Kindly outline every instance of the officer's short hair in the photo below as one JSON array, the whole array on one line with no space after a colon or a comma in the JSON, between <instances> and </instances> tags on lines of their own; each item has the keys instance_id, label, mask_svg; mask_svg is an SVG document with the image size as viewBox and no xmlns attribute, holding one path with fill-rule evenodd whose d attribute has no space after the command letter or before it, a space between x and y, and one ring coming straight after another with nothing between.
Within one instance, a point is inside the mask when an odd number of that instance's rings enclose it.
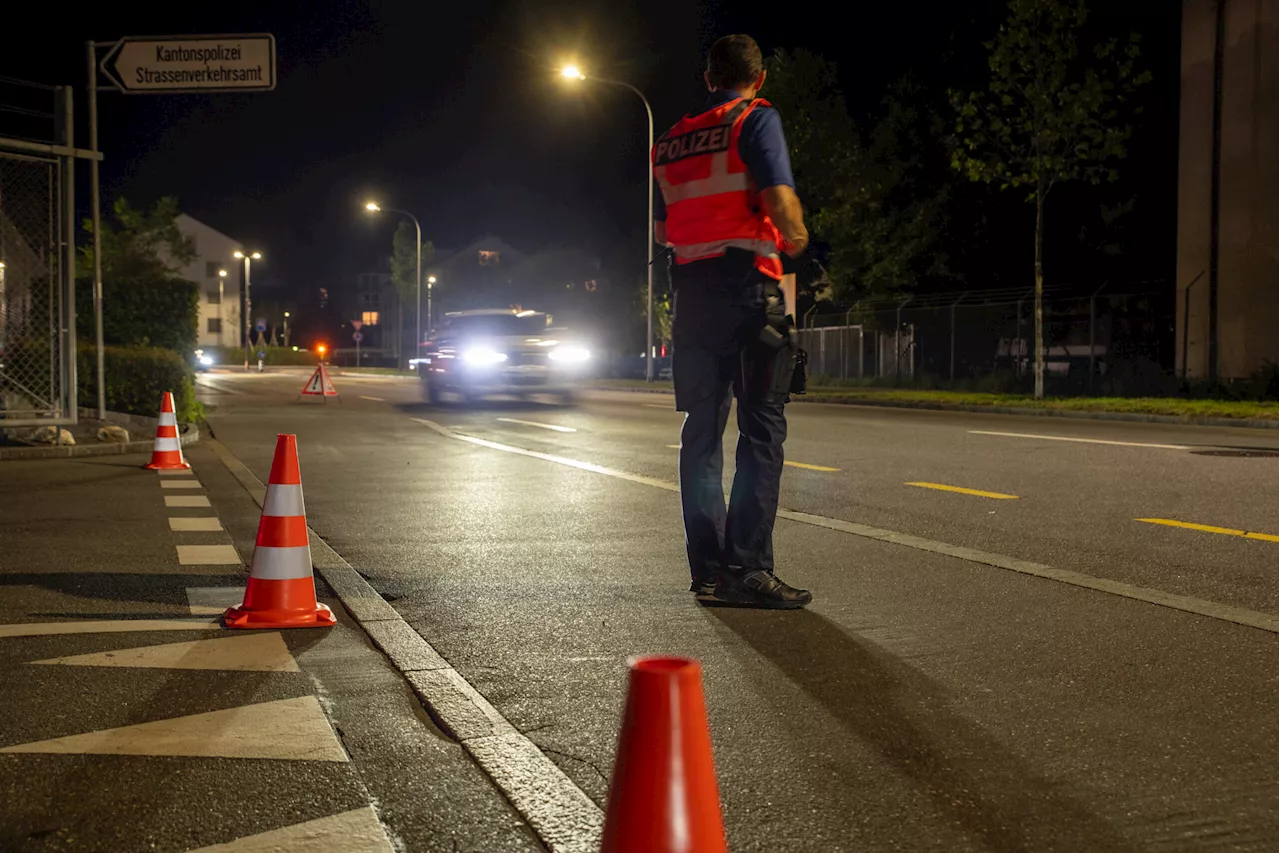
<instances>
[{"instance_id":1,"label":"officer's short hair","mask_svg":"<svg viewBox=\"0 0 1280 853\"><path fill-rule=\"evenodd\" d=\"M715 87L721 89L730 89L754 83L763 69L763 58L759 46L751 36L743 34L735 34L722 37L713 44L708 55L707 64L708 80Z\"/></svg>"}]
</instances>

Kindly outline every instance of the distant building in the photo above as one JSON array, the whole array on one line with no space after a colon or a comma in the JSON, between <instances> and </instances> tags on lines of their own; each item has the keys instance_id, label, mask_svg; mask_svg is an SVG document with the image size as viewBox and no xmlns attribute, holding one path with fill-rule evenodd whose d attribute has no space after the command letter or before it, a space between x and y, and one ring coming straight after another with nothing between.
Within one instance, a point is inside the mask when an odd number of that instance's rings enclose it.
<instances>
[{"instance_id":1,"label":"distant building","mask_svg":"<svg viewBox=\"0 0 1280 853\"><path fill-rule=\"evenodd\" d=\"M433 288L432 313L434 318L439 318L444 311L472 308L502 308L520 300L519 288L513 288L513 272L524 263L527 255L496 236L487 235L461 248L453 250L438 250L423 276L435 276L437 280ZM426 325L426 309L424 304L424 325Z\"/></svg>"},{"instance_id":2,"label":"distant building","mask_svg":"<svg viewBox=\"0 0 1280 853\"><path fill-rule=\"evenodd\" d=\"M193 240L197 256L181 270L182 277L198 284L200 292L197 347L221 346L234 347L242 344L244 331L241 319L241 306L243 261L235 258L234 253L243 248L239 242L184 213L179 215L176 220L180 231Z\"/></svg>"}]
</instances>

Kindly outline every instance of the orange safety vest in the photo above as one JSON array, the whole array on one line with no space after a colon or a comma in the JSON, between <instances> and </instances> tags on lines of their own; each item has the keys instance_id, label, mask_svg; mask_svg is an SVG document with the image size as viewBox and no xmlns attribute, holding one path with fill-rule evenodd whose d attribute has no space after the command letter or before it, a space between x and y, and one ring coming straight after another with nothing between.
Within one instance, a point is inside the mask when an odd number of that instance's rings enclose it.
<instances>
[{"instance_id":1,"label":"orange safety vest","mask_svg":"<svg viewBox=\"0 0 1280 853\"><path fill-rule=\"evenodd\" d=\"M771 106L766 100L737 98L697 115L686 116L659 139L651 152L651 162L667 208L666 235L673 247L677 265L724 255L726 248L740 248L756 253L756 269L775 279L781 279L782 269L779 253L785 242L775 226L759 205L759 193L737 148L745 118L758 106Z\"/></svg>"}]
</instances>

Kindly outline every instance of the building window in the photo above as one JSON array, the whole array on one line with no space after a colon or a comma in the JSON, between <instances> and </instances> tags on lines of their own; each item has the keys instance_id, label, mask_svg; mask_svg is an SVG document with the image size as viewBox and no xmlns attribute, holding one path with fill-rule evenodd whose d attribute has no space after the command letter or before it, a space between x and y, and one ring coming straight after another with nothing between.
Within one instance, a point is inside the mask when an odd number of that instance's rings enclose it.
<instances>
[{"instance_id":1,"label":"building window","mask_svg":"<svg viewBox=\"0 0 1280 853\"><path fill-rule=\"evenodd\" d=\"M212 333L220 334L222 330L222 323L221 318L209 318L207 321L207 332Z\"/></svg>"},{"instance_id":2,"label":"building window","mask_svg":"<svg viewBox=\"0 0 1280 853\"><path fill-rule=\"evenodd\" d=\"M222 300L220 290L211 290L207 292L208 304L220 304Z\"/></svg>"},{"instance_id":3,"label":"building window","mask_svg":"<svg viewBox=\"0 0 1280 853\"><path fill-rule=\"evenodd\" d=\"M326 308L329 300L329 296L327 288L318 288L318 299L319 307L322 309Z\"/></svg>"},{"instance_id":4,"label":"building window","mask_svg":"<svg viewBox=\"0 0 1280 853\"><path fill-rule=\"evenodd\" d=\"M361 318L364 325L371 325L369 326L377 325L379 321L379 313L376 311L364 311Z\"/></svg>"},{"instance_id":5,"label":"building window","mask_svg":"<svg viewBox=\"0 0 1280 853\"><path fill-rule=\"evenodd\" d=\"M480 265L497 265L500 261L500 252L493 250L479 250L478 254Z\"/></svg>"},{"instance_id":6,"label":"building window","mask_svg":"<svg viewBox=\"0 0 1280 853\"><path fill-rule=\"evenodd\" d=\"M206 278L218 278L219 265L216 261L206 261Z\"/></svg>"},{"instance_id":7,"label":"building window","mask_svg":"<svg viewBox=\"0 0 1280 853\"><path fill-rule=\"evenodd\" d=\"M375 292L364 292L359 294L359 303L362 308L379 308L379 294Z\"/></svg>"}]
</instances>

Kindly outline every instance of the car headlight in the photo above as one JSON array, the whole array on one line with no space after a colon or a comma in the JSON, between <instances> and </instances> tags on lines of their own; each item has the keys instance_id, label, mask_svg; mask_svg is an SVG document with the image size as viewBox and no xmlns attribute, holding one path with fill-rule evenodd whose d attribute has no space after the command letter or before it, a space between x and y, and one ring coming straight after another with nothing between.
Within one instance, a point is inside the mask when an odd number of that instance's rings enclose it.
<instances>
[{"instance_id":1,"label":"car headlight","mask_svg":"<svg viewBox=\"0 0 1280 853\"><path fill-rule=\"evenodd\" d=\"M199 363L204 366L211 366L214 364L214 360L212 356L203 355L199 357Z\"/></svg>"},{"instance_id":2,"label":"car headlight","mask_svg":"<svg viewBox=\"0 0 1280 853\"><path fill-rule=\"evenodd\" d=\"M481 366L491 366L506 361L508 357L505 353L500 352L489 347L475 346L463 350L461 354L462 361L470 365Z\"/></svg>"},{"instance_id":3,"label":"car headlight","mask_svg":"<svg viewBox=\"0 0 1280 853\"><path fill-rule=\"evenodd\" d=\"M554 349L548 354L551 360L562 362L577 363L583 362L589 359L591 353L585 347L574 345L560 345Z\"/></svg>"}]
</instances>

